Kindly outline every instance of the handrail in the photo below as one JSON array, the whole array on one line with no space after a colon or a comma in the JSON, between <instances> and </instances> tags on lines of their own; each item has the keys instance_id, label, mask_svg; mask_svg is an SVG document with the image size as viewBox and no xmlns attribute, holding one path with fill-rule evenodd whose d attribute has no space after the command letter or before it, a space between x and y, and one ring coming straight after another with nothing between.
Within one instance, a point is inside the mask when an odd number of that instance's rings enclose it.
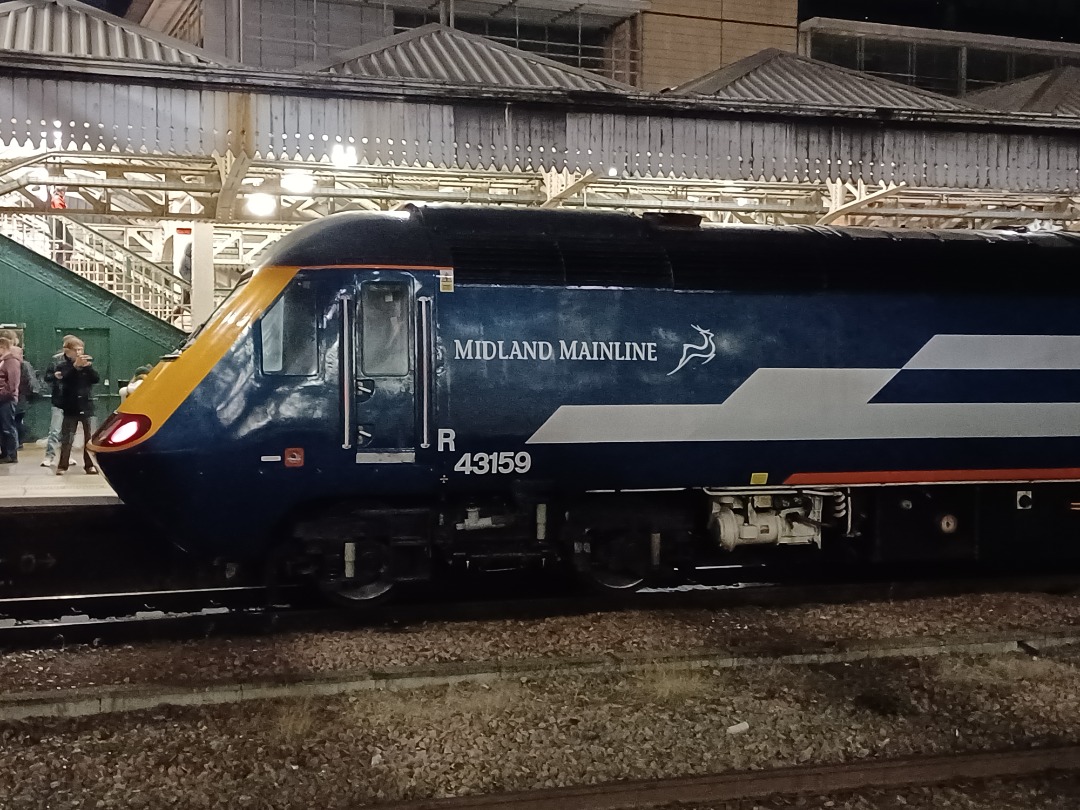
<instances>
[{"instance_id":1,"label":"handrail","mask_svg":"<svg viewBox=\"0 0 1080 810\"><path fill-rule=\"evenodd\" d=\"M190 291L191 287L190 282L171 272L161 265L146 258L72 217L61 215L60 218L66 221L69 228L74 226L76 230L91 234L92 238L109 245L119 253L144 266L151 269L151 273L146 274L148 279L154 276L163 276L166 283L172 285L178 285L182 291Z\"/></svg>"},{"instance_id":2,"label":"handrail","mask_svg":"<svg viewBox=\"0 0 1080 810\"><path fill-rule=\"evenodd\" d=\"M188 309L190 283L75 219L59 214L51 215L64 224L65 238L56 237L47 217L38 214L0 216L0 232L54 261L58 260L69 269L163 320L173 321Z\"/></svg>"},{"instance_id":3,"label":"handrail","mask_svg":"<svg viewBox=\"0 0 1080 810\"><path fill-rule=\"evenodd\" d=\"M354 337L352 323L352 308L353 298L346 293L342 293L339 297L341 308L341 328L339 357L342 394L343 426L344 430L342 448L347 450L352 448L352 412L353 394L355 383L355 371L353 357L353 343Z\"/></svg>"},{"instance_id":4,"label":"handrail","mask_svg":"<svg viewBox=\"0 0 1080 810\"><path fill-rule=\"evenodd\" d=\"M420 337L419 345L420 357L420 378L419 382L420 392L421 427L421 448L425 449L430 448L432 415L431 410L432 370L432 299L428 297L421 297L417 300L419 305Z\"/></svg>"}]
</instances>

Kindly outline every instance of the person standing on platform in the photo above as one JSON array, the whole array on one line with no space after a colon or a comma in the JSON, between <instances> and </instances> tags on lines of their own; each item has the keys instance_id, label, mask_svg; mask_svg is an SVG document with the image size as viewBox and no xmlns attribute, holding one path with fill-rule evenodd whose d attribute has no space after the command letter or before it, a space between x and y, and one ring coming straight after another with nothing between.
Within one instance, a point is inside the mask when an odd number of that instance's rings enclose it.
<instances>
[{"instance_id":1,"label":"person standing on platform","mask_svg":"<svg viewBox=\"0 0 1080 810\"><path fill-rule=\"evenodd\" d=\"M12 339L6 336L0 336L0 457L0 463L7 464L18 463L18 436L15 421L15 410L21 378L21 367L18 357L14 351Z\"/></svg>"},{"instance_id":2,"label":"person standing on platform","mask_svg":"<svg viewBox=\"0 0 1080 810\"><path fill-rule=\"evenodd\" d=\"M17 399L15 406L15 421L18 440L18 450L22 450L27 430L24 420L31 398L34 393L34 369L26 360L17 332L13 330L0 330L0 337L9 339L12 346L11 350L20 364L20 382Z\"/></svg>"},{"instance_id":3,"label":"person standing on platform","mask_svg":"<svg viewBox=\"0 0 1080 810\"><path fill-rule=\"evenodd\" d=\"M24 358L21 362L20 386L16 406L16 426L18 438L18 450L22 450L28 434L28 429L25 419L30 403L37 398L36 373L32 365Z\"/></svg>"},{"instance_id":4,"label":"person standing on platform","mask_svg":"<svg viewBox=\"0 0 1080 810\"><path fill-rule=\"evenodd\" d=\"M18 337L18 333L13 330L8 329L0 330L0 337L9 339L11 346L11 351L15 356L17 360L21 363L25 357Z\"/></svg>"},{"instance_id":5,"label":"person standing on platform","mask_svg":"<svg viewBox=\"0 0 1080 810\"><path fill-rule=\"evenodd\" d=\"M57 365L54 377L59 383L61 407L63 414L60 454L56 469L56 475L63 475L67 470L76 429L80 424L83 429L84 443L83 454L84 468L87 474L97 474L97 470L89 453L88 447L91 434L91 421L93 414L92 386L99 381L99 375L92 366L92 357L85 353L82 341L77 338L71 337L64 342L64 355Z\"/></svg>"},{"instance_id":6,"label":"person standing on platform","mask_svg":"<svg viewBox=\"0 0 1080 810\"><path fill-rule=\"evenodd\" d=\"M51 390L51 418L49 431L46 441L45 456L41 464L42 468L54 466L57 450L59 446L63 415L59 380L56 374L58 365L65 357L63 348L53 356L46 370L45 379ZM77 337L69 334L62 337L62 345L67 345L69 341L79 341Z\"/></svg>"}]
</instances>

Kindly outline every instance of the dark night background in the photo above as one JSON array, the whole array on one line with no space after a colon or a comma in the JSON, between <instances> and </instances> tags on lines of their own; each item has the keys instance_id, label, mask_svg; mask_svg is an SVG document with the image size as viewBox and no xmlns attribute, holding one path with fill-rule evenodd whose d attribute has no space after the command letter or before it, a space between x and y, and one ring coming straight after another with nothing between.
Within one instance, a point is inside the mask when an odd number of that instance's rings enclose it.
<instances>
[{"instance_id":1,"label":"dark night background","mask_svg":"<svg viewBox=\"0 0 1080 810\"><path fill-rule=\"evenodd\" d=\"M1080 0L799 0L799 19L821 16L877 22L1041 39L1080 42ZM122 15L130 4L130 0L87 0L88 4Z\"/></svg>"},{"instance_id":2,"label":"dark night background","mask_svg":"<svg viewBox=\"0 0 1080 810\"><path fill-rule=\"evenodd\" d=\"M125 13L130 5L130 0L81 0L87 4L112 13L121 16Z\"/></svg>"},{"instance_id":3,"label":"dark night background","mask_svg":"<svg viewBox=\"0 0 1080 810\"><path fill-rule=\"evenodd\" d=\"M1080 0L799 0L799 19L819 16L855 20L1048 40L1080 41Z\"/></svg>"}]
</instances>

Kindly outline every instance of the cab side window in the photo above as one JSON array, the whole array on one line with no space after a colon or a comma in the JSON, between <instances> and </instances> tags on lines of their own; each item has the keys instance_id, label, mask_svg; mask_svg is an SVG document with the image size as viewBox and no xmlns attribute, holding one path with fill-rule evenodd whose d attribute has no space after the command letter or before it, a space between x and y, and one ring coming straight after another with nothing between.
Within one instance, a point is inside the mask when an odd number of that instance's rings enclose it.
<instances>
[{"instance_id":1,"label":"cab side window","mask_svg":"<svg viewBox=\"0 0 1080 810\"><path fill-rule=\"evenodd\" d=\"M317 372L317 338L315 297L314 290L305 283L291 285L271 308L266 312L261 321L262 369L264 373L297 376L310 376Z\"/></svg>"},{"instance_id":2,"label":"cab side window","mask_svg":"<svg viewBox=\"0 0 1080 810\"><path fill-rule=\"evenodd\" d=\"M361 300L362 308L362 334L360 358L363 375L370 376L403 376L409 373L408 287L404 283L368 282L362 286Z\"/></svg>"}]
</instances>

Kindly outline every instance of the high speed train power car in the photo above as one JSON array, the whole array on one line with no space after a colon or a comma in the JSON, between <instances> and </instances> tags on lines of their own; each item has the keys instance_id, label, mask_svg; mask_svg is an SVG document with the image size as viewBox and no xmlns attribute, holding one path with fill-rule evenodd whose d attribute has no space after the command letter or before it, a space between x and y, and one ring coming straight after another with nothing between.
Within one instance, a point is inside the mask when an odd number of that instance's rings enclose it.
<instances>
[{"instance_id":1,"label":"high speed train power car","mask_svg":"<svg viewBox=\"0 0 1080 810\"><path fill-rule=\"evenodd\" d=\"M336 597L361 603L458 565L484 570L567 564L610 589L632 588L658 575L737 560L749 552L839 554L876 562L1076 555L1080 536L1080 237L1064 233L920 232L827 228L703 227L696 217L466 208L418 208L402 212L338 215L301 228L277 244L179 353L166 358L97 433L91 446L116 493L188 549L236 560L267 560L309 574Z\"/></svg>"}]
</instances>

